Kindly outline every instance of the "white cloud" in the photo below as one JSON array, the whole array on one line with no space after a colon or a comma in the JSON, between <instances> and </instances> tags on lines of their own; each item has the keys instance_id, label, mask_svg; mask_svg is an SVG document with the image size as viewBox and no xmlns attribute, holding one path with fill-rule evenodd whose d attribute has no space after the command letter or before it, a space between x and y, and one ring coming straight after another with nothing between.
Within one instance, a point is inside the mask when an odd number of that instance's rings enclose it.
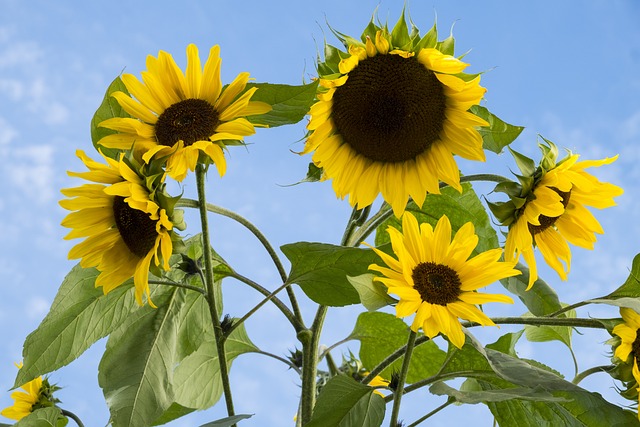
<instances>
[{"instance_id":1,"label":"white cloud","mask_svg":"<svg viewBox=\"0 0 640 427\"><path fill-rule=\"evenodd\" d=\"M54 170L53 163L54 147L51 145L34 145L21 147L12 151L13 159L7 166L9 178L16 192L22 194L24 197L34 201L39 204L43 204L51 200L55 197L56 193L54 186Z\"/></svg>"},{"instance_id":2,"label":"white cloud","mask_svg":"<svg viewBox=\"0 0 640 427\"><path fill-rule=\"evenodd\" d=\"M0 69L9 68L19 66L28 66L32 65L38 61L43 54L37 44L29 41L19 42L8 43L0 52Z\"/></svg>"},{"instance_id":3,"label":"white cloud","mask_svg":"<svg viewBox=\"0 0 640 427\"><path fill-rule=\"evenodd\" d=\"M4 118L0 117L0 146L9 145L11 142L18 134L17 130L10 125Z\"/></svg>"},{"instance_id":4,"label":"white cloud","mask_svg":"<svg viewBox=\"0 0 640 427\"><path fill-rule=\"evenodd\" d=\"M42 319L46 315L49 310L51 304L50 301L40 297L35 297L27 301L26 311L27 315L30 320L37 320Z\"/></svg>"}]
</instances>

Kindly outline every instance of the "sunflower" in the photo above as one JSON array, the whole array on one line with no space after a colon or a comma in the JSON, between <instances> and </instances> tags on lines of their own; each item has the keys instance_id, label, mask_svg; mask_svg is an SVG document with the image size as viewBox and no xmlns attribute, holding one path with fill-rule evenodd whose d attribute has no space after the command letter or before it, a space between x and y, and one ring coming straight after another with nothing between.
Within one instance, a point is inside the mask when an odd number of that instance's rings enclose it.
<instances>
[{"instance_id":1,"label":"sunflower","mask_svg":"<svg viewBox=\"0 0 640 427\"><path fill-rule=\"evenodd\" d=\"M193 171L201 153L216 164L220 176L224 176L226 165L223 150L225 141L242 141L244 137L255 133L254 126L244 117L268 112L272 109L268 104L250 100L258 88L251 88L243 92L249 79L249 73L240 73L233 82L223 89L220 76L220 49L218 45L212 47L203 70L197 47L191 43L187 48L187 60L186 75L181 71L170 54L160 50L157 58L149 55L147 59L147 71L142 72L142 83L132 74L122 74L122 80L131 95L118 91L112 94L125 111L133 117L113 118L101 122L99 126L118 131L101 139L98 143L104 147L127 150L133 147L147 163L154 157L167 158L167 173L178 181L182 181L189 170Z\"/></svg>"},{"instance_id":2,"label":"sunflower","mask_svg":"<svg viewBox=\"0 0 640 427\"><path fill-rule=\"evenodd\" d=\"M319 66L320 74L317 101L310 109L309 134L302 154L313 153L312 159L316 166L323 168L323 178L332 180L332 186L338 197L343 198L348 194L350 204L360 209L372 204L379 193L391 205L396 216L400 217L410 196L421 206L428 192L439 194L439 180L461 191L459 171L453 154L472 160L485 161L482 139L476 127L490 124L467 110L480 102L486 90L480 86L480 77L461 73L469 65L451 55L443 53L441 43L426 48L424 39L408 46L394 35L401 32L394 29L390 35L385 28L378 28L373 37L363 33L364 43L359 44L353 39L348 39L348 53L339 52L342 58L335 68L328 62Z\"/></svg>"},{"instance_id":3,"label":"sunflower","mask_svg":"<svg viewBox=\"0 0 640 427\"><path fill-rule=\"evenodd\" d=\"M35 410L44 407L53 406L58 400L53 398L52 394L58 387L49 385L48 380L40 376L21 386L22 391L14 391L10 396L14 401L13 405L2 410L0 415L13 420L20 420L31 413ZM19 369L23 366L21 362L15 366Z\"/></svg>"},{"instance_id":4,"label":"sunflower","mask_svg":"<svg viewBox=\"0 0 640 427\"><path fill-rule=\"evenodd\" d=\"M580 155L570 154L556 165L555 158L556 149L554 145L547 153L553 153L545 159L552 166L547 169L538 167L537 173L541 176L536 179L524 204L516 213L516 219L510 226L505 245L505 260L515 260L521 253L530 270L528 288L532 286L538 276L533 246L539 247L546 263L554 269L563 280L567 280L571 262L571 253L567 242L586 249L593 249L596 238L595 233L604 234L600 224L586 207L589 206L601 209L615 205L613 198L622 194L624 190L612 184L601 182L584 169L609 164L616 160L617 156L600 160L592 160L578 161Z\"/></svg>"},{"instance_id":5,"label":"sunflower","mask_svg":"<svg viewBox=\"0 0 640 427\"><path fill-rule=\"evenodd\" d=\"M383 277L374 278L386 285L388 294L397 295L400 299L396 307L396 317L406 317L415 313L411 328L415 333L421 327L427 337L433 338L440 332L447 336L453 345L460 348L464 345L465 337L457 318L473 321L483 325L494 325L493 321L477 308L476 304L491 302L514 303L510 297L499 294L484 294L475 291L500 279L521 274L514 267L516 263L499 261L503 249L492 249L469 259L479 240L471 221L460 228L452 239L451 225L447 216L442 216L434 229L429 223L420 224L411 213L405 212L402 219L402 232L392 227L387 228L391 241L393 251L397 259L373 247L388 267L372 264L369 269L382 273Z\"/></svg>"},{"instance_id":6,"label":"sunflower","mask_svg":"<svg viewBox=\"0 0 640 427\"><path fill-rule=\"evenodd\" d=\"M143 293L149 298L148 274L153 259L155 266L161 266L167 271L173 246L171 236L173 225L165 209L160 207L146 186L145 179L136 173L122 158L118 161L103 156L108 164L98 163L89 158L81 149L76 153L90 171L80 173L68 172L69 176L80 177L93 183L61 190L68 198L59 202L62 207L71 211L62 222L63 226L73 229L64 239L86 238L70 250L69 259L81 259L80 264L83 268L96 267L100 272L95 284L102 287L105 295L130 278L134 278L136 300L141 306Z\"/></svg>"},{"instance_id":7,"label":"sunflower","mask_svg":"<svg viewBox=\"0 0 640 427\"><path fill-rule=\"evenodd\" d=\"M624 362L628 362L631 355L633 364L632 373L636 382L636 386L640 385L640 370L638 367L638 361L640 358L640 334L637 333L640 329L640 315L630 308L622 307L620 312L624 322L615 326L612 332L620 338L621 342L614 351L614 356ZM636 391L640 391L638 386ZM639 410L640 408L640 399L639 401ZM640 411L639 418L640 420Z\"/></svg>"}]
</instances>

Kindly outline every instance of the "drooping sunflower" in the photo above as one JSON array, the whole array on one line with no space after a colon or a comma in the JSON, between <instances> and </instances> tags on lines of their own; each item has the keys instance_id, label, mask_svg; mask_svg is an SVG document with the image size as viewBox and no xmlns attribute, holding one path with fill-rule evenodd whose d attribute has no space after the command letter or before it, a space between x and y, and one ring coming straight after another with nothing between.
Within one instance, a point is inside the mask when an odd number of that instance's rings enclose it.
<instances>
[{"instance_id":1,"label":"drooping sunflower","mask_svg":"<svg viewBox=\"0 0 640 427\"><path fill-rule=\"evenodd\" d=\"M37 409L52 406L59 400L53 398L53 392L60 388L50 385L47 379L40 376L21 386L22 391L18 390L11 393L11 397L14 401L13 405L2 410L0 415L10 419L18 421L25 417ZM19 369L23 366L21 362L15 366Z\"/></svg>"},{"instance_id":2,"label":"drooping sunflower","mask_svg":"<svg viewBox=\"0 0 640 427\"><path fill-rule=\"evenodd\" d=\"M331 46L327 46L325 62L319 64L319 86L316 103L310 109L309 133L302 155L313 152L312 161L323 170L323 178L332 180L332 186L338 197L343 198L348 194L350 204L361 209L372 204L379 193L391 205L396 216L400 217L410 196L421 206L427 193L439 193L439 181L443 182L461 191L459 171L453 154L472 160L485 161L482 139L476 127L490 124L467 110L478 104L486 91L480 84L480 77L462 73L468 65L450 54L445 44L436 42L435 28L422 38L409 38L403 16L391 33L371 23L362 35L362 44L353 39L343 40L349 53L341 52Z\"/></svg>"},{"instance_id":3,"label":"drooping sunflower","mask_svg":"<svg viewBox=\"0 0 640 427\"><path fill-rule=\"evenodd\" d=\"M375 279L386 285L388 294L397 295L400 299L396 306L396 316L403 318L416 313L410 328L417 332L421 327L426 336L432 338L441 333L447 336L453 345L460 348L464 345L465 337L458 318L469 320L484 325L495 325L476 305L491 302L514 303L509 296L498 294L483 294L475 291L501 279L521 274L514 267L516 263L499 261L503 249L489 250L469 259L478 242L478 237L471 222L465 224L452 236L451 224L446 216L442 216L434 229L428 222L420 224L408 210L402 217L402 232L390 226L388 230L395 258L377 249L373 248L388 267L372 264L368 268L383 274Z\"/></svg>"},{"instance_id":4,"label":"drooping sunflower","mask_svg":"<svg viewBox=\"0 0 640 427\"><path fill-rule=\"evenodd\" d=\"M178 181L183 181L189 170L193 171L202 153L216 165L221 177L227 169L223 151L225 141L242 141L244 137L255 133L255 127L245 117L268 112L272 109L268 104L250 100L256 91L255 87L243 92L249 79L249 72L240 73L224 90L220 76L220 49L218 45L212 47L203 69L197 47L191 43L187 48L187 61L186 74L179 68L170 54L160 50L157 58L149 55L147 59L147 71L142 72L142 83L132 74L123 74L121 78L130 95L119 91L112 94L125 111L133 117L113 118L101 122L99 126L118 131L118 133L103 137L98 143L104 147L127 150L133 147L147 163L153 158L167 158L167 174Z\"/></svg>"},{"instance_id":5,"label":"drooping sunflower","mask_svg":"<svg viewBox=\"0 0 640 427\"><path fill-rule=\"evenodd\" d=\"M636 392L640 391L640 370L638 367L638 361L640 358L640 315L630 308L622 307L620 312L624 322L615 326L612 332L620 338L621 342L615 350L614 355L623 362L632 362L632 374L635 379ZM640 395L639 397L639 420L640 418Z\"/></svg>"},{"instance_id":6,"label":"drooping sunflower","mask_svg":"<svg viewBox=\"0 0 640 427\"><path fill-rule=\"evenodd\" d=\"M173 224L166 210L152 197L145 180L122 158L118 161L104 156L107 165L92 160L80 149L76 153L90 171L86 172L68 172L69 176L79 177L92 182L78 187L60 190L68 199L60 200L60 206L71 211L60 224L72 229L64 239L86 238L70 250L68 259L81 259L80 264L83 268L96 267L100 273L94 285L102 287L105 295L133 276L136 301L142 306L144 293L148 299L150 292L148 278L151 262L168 272L168 262L173 250L172 235Z\"/></svg>"},{"instance_id":7,"label":"drooping sunflower","mask_svg":"<svg viewBox=\"0 0 640 427\"><path fill-rule=\"evenodd\" d=\"M557 163L557 149L550 141L546 141L550 146L543 150L545 157L541 165L528 177L533 183L527 194L520 198L525 201L521 208L514 212L515 220L510 225L505 245L505 260L516 260L521 253L530 270L528 289L532 286L538 276L533 246L539 247L546 263L556 271L562 280L567 280L571 262L571 253L568 243L587 249L593 249L596 238L595 233L604 234L601 225L586 207L590 206L600 209L616 205L614 198L624 193L621 188L612 184L602 182L585 170L591 167L597 167L614 162L618 156L603 159L578 161L579 155L571 154Z\"/></svg>"}]
</instances>

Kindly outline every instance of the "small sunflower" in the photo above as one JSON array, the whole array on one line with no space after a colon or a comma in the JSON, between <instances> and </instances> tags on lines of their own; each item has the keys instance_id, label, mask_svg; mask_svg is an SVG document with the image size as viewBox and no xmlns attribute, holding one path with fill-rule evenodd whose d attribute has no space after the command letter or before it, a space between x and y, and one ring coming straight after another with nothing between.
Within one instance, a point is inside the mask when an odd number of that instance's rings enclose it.
<instances>
[{"instance_id":1,"label":"small sunflower","mask_svg":"<svg viewBox=\"0 0 640 427\"><path fill-rule=\"evenodd\" d=\"M47 379L40 376L21 386L22 391L14 391L10 396L14 401L13 405L2 410L0 415L13 420L20 420L39 408L54 406L58 400L53 398L53 392L60 388L50 385ZM23 366L21 362L15 366L19 369Z\"/></svg>"},{"instance_id":2,"label":"small sunflower","mask_svg":"<svg viewBox=\"0 0 640 427\"><path fill-rule=\"evenodd\" d=\"M379 193L391 205L396 216L400 217L410 196L421 206L428 192L439 194L439 180L461 191L459 171L453 154L472 160L485 161L482 139L476 127L490 124L467 110L480 102L486 90L480 86L480 77L461 73L468 65L452 55L441 52L442 43L427 43L433 34L408 40L396 35L402 32L395 29L390 34L386 28L380 28L371 23L369 27L375 28L375 35L368 29L363 35L363 44L352 39L344 40L349 53L339 52L340 62L331 65L334 55L328 56L319 66L319 88L316 102L310 109L309 134L302 154L313 153L312 159L316 166L323 168L324 178L332 180L333 189L341 199L348 195L350 204L361 209L372 204Z\"/></svg>"},{"instance_id":3,"label":"small sunflower","mask_svg":"<svg viewBox=\"0 0 640 427\"><path fill-rule=\"evenodd\" d=\"M400 299L396 307L396 317L405 317L416 313L410 329L417 331L422 328L426 336L433 338L439 333L446 335L454 346L461 348L464 344L465 338L458 318L474 321L482 325L494 325L493 321L477 308L476 304L491 302L514 303L510 297L499 294L484 294L475 291L500 279L521 274L514 267L516 263L499 261L503 249L489 250L469 259L479 240L471 221L460 228L452 239L451 225L447 216L442 216L434 229L429 223L420 224L411 213L405 211L402 221L402 232L392 227L388 227L393 251L397 259L373 247L388 267L372 264L369 269L382 273L383 277L374 278L386 285L388 294L397 295Z\"/></svg>"},{"instance_id":4,"label":"small sunflower","mask_svg":"<svg viewBox=\"0 0 640 427\"><path fill-rule=\"evenodd\" d=\"M640 329L640 315L630 308L622 307L620 312L624 322L615 326L612 332L620 338L621 342L614 351L614 356L624 362L632 362L633 366L632 371L633 376L636 382L636 391L640 391L640 370L638 367L638 361L640 358L640 335L638 332ZM639 401L639 410L640 408L640 399ZM640 411L639 418L640 420Z\"/></svg>"},{"instance_id":5,"label":"small sunflower","mask_svg":"<svg viewBox=\"0 0 640 427\"><path fill-rule=\"evenodd\" d=\"M604 234L600 224L586 206L602 209L616 205L613 198L623 194L623 189L610 183L603 183L585 170L591 167L597 167L614 162L617 156L600 160L590 160L578 161L579 155L571 154L556 164L557 150L551 141L546 141L551 145L544 151L546 158L533 175L533 184L527 195L522 198L526 200L521 208L515 212L516 219L510 226L505 245L505 260L515 260L521 253L530 270L528 289L532 286L538 276L533 246L539 247L546 263L556 271L562 280L566 280L570 270L571 254L568 243L587 249L593 249L596 238L595 233Z\"/></svg>"},{"instance_id":6,"label":"small sunflower","mask_svg":"<svg viewBox=\"0 0 640 427\"><path fill-rule=\"evenodd\" d=\"M112 118L102 122L98 125L119 132L100 139L99 144L105 147L126 150L134 148L147 163L154 157L167 158L167 174L180 182L186 177L188 170L193 171L201 153L216 164L219 173L222 177L227 169L223 151L226 141L242 141L244 137L255 133L254 126L244 117L268 112L272 109L268 104L249 100L258 88L251 88L243 93L249 78L249 73L241 73L224 90L220 76L220 49L218 45L212 47L203 70L197 47L191 43L187 48L187 61L186 74L179 68L170 54L161 50L157 58L149 55L147 59L147 71L142 72L142 83L132 74L122 74L122 80L131 96L120 91L112 94L125 111L133 117L121 118Z\"/></svg>"},{"instance_id":7,"label":"small sunflower","mask_svg":"<svg viewBox=\"0 0 640 427\"><path fill-rule=\"evenodd\" d=\"M62 222L62 226L73 229L64 239L85 238L82 242L73 247L69 253L69 259L81 259L80 264L83 268L96 267L100 272L95 284L102 287L105 295L130 278L134 278L136 300L141 306L143 293L149 298L148 274L152 262L168 271L168 262L173 250L172 235L173 224L164 208L160 207L149 191L143 178L122 159L117 161L104 156L107 165L93 161L81 150L75 152L89 170L88 172L67 172L71 176L80 177L93 183L61 190L68 198L59 202L62 207L71 211Z\"/></svg>"}]
</instances>

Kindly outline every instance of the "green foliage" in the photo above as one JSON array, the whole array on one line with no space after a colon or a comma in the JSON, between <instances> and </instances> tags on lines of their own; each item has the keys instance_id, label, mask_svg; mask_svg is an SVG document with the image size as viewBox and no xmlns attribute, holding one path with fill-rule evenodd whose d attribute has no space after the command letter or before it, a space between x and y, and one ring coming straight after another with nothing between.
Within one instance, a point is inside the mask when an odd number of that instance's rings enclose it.
<instances>
[{"instance_id":1,"label":"green foliage","mask_svg":"<svg viewBox=\"0 0 640 427\"><path fill-rule=\"evenodd\" d=\"M351 277L347 276L348 280L354 288L358 292L361 302L366 309L370 311L375 311L388 305L392 305L398 301L388 295L386 291L387 288L381 283L372 279L376 276L372 274L364 274L356 277Z\"/></svg>"},{"instance_id":2,"label":"green foliage","mask_svg":"<svg viewBox=\"0 0 640 427\"><path fill-rule=\"evenodd\" d=\"M100 123L105 120L116 117L131 117L120 105L116 99L111 96L111 94L118 91L129 94L127 89L120 77L116 77L108 88L102 102L96 111L91 121L90 127L91 133L91 138L95 149L100 151L108 157L115 159L121 151L114 149L102 147L98 142L104 137L111 134L117 133L115 130L99 127Z\"/></svg>"},{"instance_id":3,"label":"green foliage","mask_svg":"<svg viewBox=\"0 0 640 427\"><path fill-rule=\"evenodd\" d=\"M305 427L379 427L384 419L385 403L381 396L375 394L373 388L362 384L347 376L339 375L330 379L323 388L318 398L311 420Z\"/></svg>"},{"instance_id":4,"label":"green foliage","mask_svg":"<svg viewBox=\"0 0 640 427\"><path fill-rule=\"evenodd\" d=\"M523 273L520 275L500 280L502 284L510 293L517 295L533 315L538 316L542 316L550 314L561 309L562 306L555 291L540 278L535 281L531 289L527 291L529 275L529 269L519 262L515 267Z\"/></svg>"},{"instance_id":5,"label":"green foliage","mask_svg":"<svg viewBox=\"0 0 640 427\"><path fill-rule=\"evenodd\" d=\"M299 242L282 246L281 249L292 265L287 283L297 283L308 297L319 304L330 306L342 306L360 303L360 297L346 276L357 276L367 273L369 264L379 261L379 257L371 250L345 247L319 243Z\"/></svg>"},{"instance_id":6,"label":"green foliage","mask_svg":"<svg viewBox=\"0 0 640 427\"><path fill-rule=\"evenodd\" d=\"M529 400L539 402L546 402L563 401L564 399L555 397L547 391L541 388L516 388L492 390L473 390L465 389L457 390L449 386L442 382L438 382L429 388L430 392L437 395L446 395L454 398L456 402L470 404L509 401L514 399L525 400Z\"/></svg>"},{"instance_id":7,"label":"green foliage","mask_svg":"<svg viewBox=\"0 0 640 427\"><path fill-rule=\"evenodd\" d=\"M43 408L36 410L13 425L17 427L65 427L68 423L67 417L62 416L59 408L53 407L46 408Z\"/></svg>"},{"instance_id":8,"label":"green foliage","mask_svg":"<svg viewBox=\"0 0 640 427\"><path fill-rule=\"evenodd\" d=\"M538 342L559 341L565 344L572 352L572 336L574 329L573 327L561 326L540 326L526 325L524 330L527 340L534 342ZM576 314L575 310L569 310L561 315L562 318L575 318Z\"/></svg>"},{"instance_id":9,"label":"green foliage","mask_svg":"<svg viewBox=\"0 0 640 427\"><path fill-rule=\"evenodd\" d=\"M489 123L489 127L481 127L477 128L483 139L483 148L498 154L502 152L504 148L513 142L520 134L524 129L524 127L512 125L505 122L490 112L484 107L477 105L470 107L471 112L485 120Z\"/></svg>"},{"instance_id":10,"label":"green foliage","mask_svg":"<svg viewBox=\"0 0 640 427\"><path fill-rule=\"evenodd\" d=\"M409 329L402 319L399 319L388 313L377 312L365 313L359 315L355 326L348 338L360 340L360 359L366 369L371 370L391 354L406 345L409 334ZM415 347L412 357L406 381L410 383L416 382L436 374L445 359L445 352L441 350L432 341L428 341ZM379 374L386 379L390 379L393 372L399 372L404 358L400 357Z\"/></svg>"},{"instance_id":11,"label":"green foliage","mask_svg":"<svg viewBox=\"0 0 640 427\"><path fill-rule=\"evenodd\" d=\"M252 415L246 414L240 414L242 415L237 415L221 419L201 425L200 427L229 427L235 424L244 419L252 418Z\"/></svg>"},{"instance_id":12,"label":"green foliage","mask_svg":"<svg viewBox=\"0 0 640 427\"><path fill-rule=\"evenodd\" d=\"M250 101L259 101L264 102L272 106L272 111L261 115L248 116L247 120L254 124L275 127L284 125L297 123L303 119L315 101L315 97L318 83L319 82L315 81L308 84L296 86L280 84L260 83L251 83L246 85L246 90L255 87L259 88L252 97Z\"/></svg>"},{"instance_id":13,"label":"green foliage","mask_svg":"<svg viewBox=\"0 0 640 427\"><path fill-rule=\"evenodd\" d=\"M115 289L107 295L103 295L103 290L94 286L98 271L94 269L83 269L77 264L64 279L53 302L49 312L35 331L28 335L25 341L23 351L23 368L19 370L14 387L18 387L41 375L51 372L73 361L98 340L108 335L137 307L131 288L132 284L128 282Z\"/></svg>"},{"instance_id":14,"label":"green foliage","mask_svg":"<svg viewBox=\"0 0 640 427\"><path fill-rule=\"evenodd\" d=\"M621 286L607 296L609 298L634 297L640 297L640 254L637 254L634 258L632 264L632 268L628 278Z\"/></svg>"},{"instance_id":15,"label":"green foliage","mask_svg":"<svg viewBox=\"0 0 640 427\"><path fill-rule=\"evenodd\" d=\"M414 202L410 203L407 209L413 213L419 223L426 222L434 226L443 215L447 216L451 223L452 231L456 231L467 222L473 222L475 231L479 238L479 242L474 252L478 253L498 247L498 240L497 235L480 200L469 183L464 183L462 194L450 187L442 188L442 194L428 194L422 207L418 208ZM382 246L390 241L386 228L390 226L402 230L401 220L392 216L378 227L375 239L376 246Z\"/></svg>"}]
</instances>

